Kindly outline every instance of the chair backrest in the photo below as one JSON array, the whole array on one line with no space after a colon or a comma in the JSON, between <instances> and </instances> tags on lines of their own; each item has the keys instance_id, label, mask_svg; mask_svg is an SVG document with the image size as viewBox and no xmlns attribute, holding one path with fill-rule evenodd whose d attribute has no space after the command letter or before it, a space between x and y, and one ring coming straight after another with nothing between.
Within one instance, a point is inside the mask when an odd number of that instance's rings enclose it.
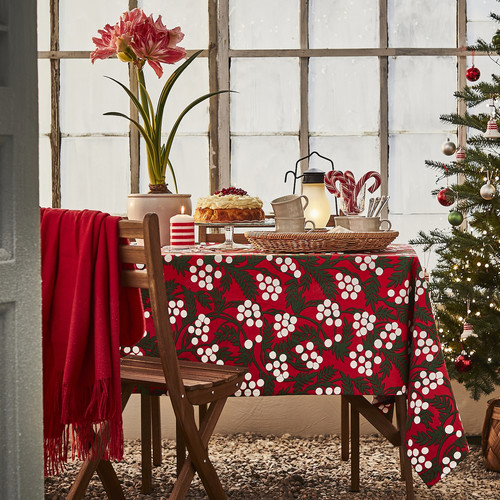
<instances>
[{"instance_id":1,"label":"chair backrest","mask_svg":"<svg viewBox=\"0 0 500 500\"><path fill-rule=\"evenodd\" d=\"M129 220L124 219L119 221L120 251L121 263L145 265L146 269L129 268L134 266L126 266L122 271L122 286L149 289L150 302L159 352L172 403L185 395L185 390L180 373L178 359L168 311L168 303L165 289L161 251L158 217L155 213L147 213L143 221ZM132 239L136 240L136 245L129 245L125 239Z\"/></svg>"}]
</instances>

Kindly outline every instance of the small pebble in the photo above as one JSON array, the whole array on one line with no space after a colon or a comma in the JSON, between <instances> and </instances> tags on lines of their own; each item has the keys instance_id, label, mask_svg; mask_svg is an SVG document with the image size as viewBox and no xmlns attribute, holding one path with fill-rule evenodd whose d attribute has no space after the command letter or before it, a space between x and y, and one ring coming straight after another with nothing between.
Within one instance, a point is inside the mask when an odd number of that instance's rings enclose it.
<instances>
[{"instance_id":1,"label":"small pebble","mask_svg":"<svg viewBox=\"0 0 500 500\"><path fill-rule=\"evenodd\" d=\"M405 499L405 485L399 478L399 452L383 438L374 435L362 436L360 444L361 456L360 493L350 493L350 462L342 462L340 458L340 440L338 436L321 435L310 438L295 437L288 434L281 437L245 433L227 436L217 435L212 437L209 447L210 456L230 500L265 500L394 499ZM447 476L431 488L427 487L414 471L413 476L415 495L418 500L466 500L471 498L498 499L500 488L500 473L488 471L484 468L480 446L471 446L471 453ZM123 486L125 498L133 500L162 499L168 498L175 480L175 443L170 440L163 440L163 464L153 468L154 491L149 495L141 494L140 456L141 452L140 440L125 442L125 460L113 465ZM45 500L58 500L63 498L73 482L80 467L80 462L68 463L66 472L58 477L45 478ZM105 499L106 495L98 476L94 475L86 492L85 499ZM186 498L190 500L208 499L199 478L195 476Z\"/></svg>"}]
</instances>

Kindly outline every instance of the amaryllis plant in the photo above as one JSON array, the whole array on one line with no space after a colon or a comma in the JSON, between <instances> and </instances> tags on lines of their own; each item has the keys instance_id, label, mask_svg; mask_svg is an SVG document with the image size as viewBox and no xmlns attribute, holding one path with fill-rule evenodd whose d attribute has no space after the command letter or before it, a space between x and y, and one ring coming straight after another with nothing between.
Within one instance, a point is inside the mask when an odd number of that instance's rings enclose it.
<instances>
[{"instance_id":1,"label":"amaryllis plant","mask_svg":"<svg viewBox=\"0 0 500 500\"><path fill-rule=\"evenodd\" d=\"M177 45L185 37L180 28L167 29L159 15L155 22L152 15L148 16L140 9L137 8L122 15L118 23L113 26L108 24L101 30L97 30L100 36L92 39L97 49L91 53L91 61L108 58L115 55L122 61L133 64L137 69L139 92L138 97L122 83L109 77L123 88L137 109L142 123L131 118L120 112L109 112L104 115L120 116L132 122L138 129L146 143L148 171L151 192L170 192L165 182L166 167L169 167L176 190L178 192L176 176L169 157L175 135L182 119L193 107L212 96L226 91L219 91L205 94L192 102L180 113L163 145L161 139L164 110L167 99L174 84L182 73L202 51L197 51L173 72L167 80L159 97L155 108L147 91L143 70L146 62L152 67L159 79L163 74L162 64L173 64L186 57L185 49Z\"/></svg>"}]
</instances>

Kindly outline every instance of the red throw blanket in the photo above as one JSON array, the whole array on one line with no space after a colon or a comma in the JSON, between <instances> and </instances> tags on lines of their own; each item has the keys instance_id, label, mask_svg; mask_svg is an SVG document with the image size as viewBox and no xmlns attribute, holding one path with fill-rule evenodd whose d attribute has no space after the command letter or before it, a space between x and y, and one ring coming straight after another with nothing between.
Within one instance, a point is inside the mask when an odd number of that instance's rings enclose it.
<instances>
[{"instance_id":1,"label":"red throw blanket","mask_svg":"<svg viewBox=\"0 0 500 500\"><path fill-rule=\"evenodd\" d=\"M95 432L103 430L102 451L105 459L118 460L123 459L123 430L122 425L119 345L132 346L142 337L144 330L144 317L139 289L121 288L120 283L120 264L118 256L118 218L96 211L85 210L81 211L41 208L42 302L43 370L45 475L59 474L67 460L71 436L72 458L85 459L92 446L99 446L93 438Z\"/></svg>"}]
</instances>

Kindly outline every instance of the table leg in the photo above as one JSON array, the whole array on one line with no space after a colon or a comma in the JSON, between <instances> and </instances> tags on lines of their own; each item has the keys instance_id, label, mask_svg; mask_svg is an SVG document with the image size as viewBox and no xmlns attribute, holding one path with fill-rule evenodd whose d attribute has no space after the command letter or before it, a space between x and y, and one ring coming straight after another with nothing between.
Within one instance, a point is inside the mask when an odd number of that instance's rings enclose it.
<instances>
[{"instance_id":1,"label":"table leg","mask_svg":"<svg viewBox=\"0 0 500 500\"><path fill-rule=\"evenodd\" d=\"M141 394L141 457L142 479L142 483L141 492L145 494L151 493L152 489L152 475L151 452L151 396L148 394Z\"/></svg>"},{"instance_id":2,"label":"table leg","mask_svg":"<svg viewBox=\"0 0 500 500\"><path fill-rule=\"evenodd\" d=\"M396 406L396 413L398 428L400 435L401 442L400 443L400 454L402 474L406 484L406 495L408 500L414 500L413 482L412 475L412 470L409 458L407 455L406 444L406 431L407 409L406 405L407 401L406 395L399 396L396 396L395 402Z\"/></svg>"},{"instance_id":3,"label":"table leg","mask_svg":"<svg viewBox=\"0 0 500 500\"><path fill-rule=\"evenodd\" d=\"M152 427L152 437L153 459L153 466L160 466L162 462L162 455L161 432L161 424L160 401L160 396L152 396L151 399Z\"/></svg>"},{"instance_id":4,"label":"table leg","mask_svg":"<svg viewBox=\"0 0 500 500\"><path fill-rule=\"evenodd\" d=\"M341 395L341 458L344 462L349 460L349 403L345 397Z\"/></svg>"},{"instance_id":5,"label":"table leg","mask_svg":"<svg viewBox=\"0 0 500 500\"><path fill-rule=\"evenodd\" d=\"M360 484L359 473L360 475L360 463L359 440L360 436L359 417L359 412L351 404L351 439L350 437L351 445L351 486L350 490L358 493Z\"/></svg>"}]
</instances>

